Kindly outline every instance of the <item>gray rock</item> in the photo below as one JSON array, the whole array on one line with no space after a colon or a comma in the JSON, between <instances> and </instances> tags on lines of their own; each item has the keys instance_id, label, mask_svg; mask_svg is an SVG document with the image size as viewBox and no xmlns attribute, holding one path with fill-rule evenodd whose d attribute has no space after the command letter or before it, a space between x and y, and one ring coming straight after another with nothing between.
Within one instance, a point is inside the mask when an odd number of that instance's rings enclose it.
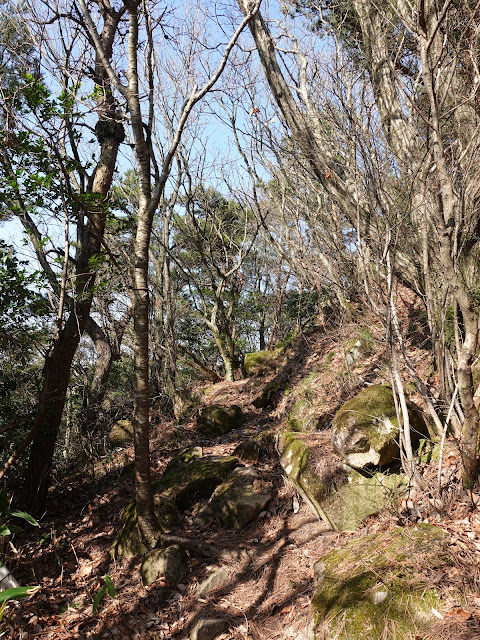
<instances>
[{"instance_id":1,"label":"gray rock","mask_svg":"<svg viewBox=\"0 0 480 640\"><path fill-rule=\"evenodd\" d=\"M255 440L247 440L240 443L233 451L232 455L238 457L241 461L246 462L257 462L260 456L261 450L260 444Z\"/></svg>"},{"instance_id":2,"label":"gray rock","mask_svg":"<svg viewBox=\"0 0 480 640\"><path fill-rule=\"evenodd\" d=\"M229 581L229 575L224 567L219 566L211 570L206 577L198 586L196 591L198 596L202 596L206 595L214 590L225 586Z\"/></svg>"},{"instance_id":3,"label":"gray rock","mask_svg":"<svg viewBox=\"0 0 480 640\"><path fill-rule=\"evenodd\" d=\"M244 420L243 412L239 406L235 405L227 407L217 404L200 407L197 417L197 424L198 428L202 434L210 438L214 438L229 432L239 427L243 424Z\"/></svg>"},{"instance_id":4,"label":"gray rock","mask_svg":"<svg viewBox=\"0 0 480 640\"><path fill-rule=\"evenodd\" d=\"M174 587L183 580L187 571L187 555L183 548L178 545L173 545L164 549L156 549L146 554L142 563L141 572L143 584L147 586L155 582L160 578L164 578L170 587Z\"/></svg>"},{"instance_id":5,"label":"gray rock","mask_svg":"<svg viewBox=\"0 0 480 640\"><path fill-rule=\"evenodd\" d=\"M195 618L190 631L190 640L213 640L222 633L227 627L227 621L222 618L218 618L201 613Z\"/></svg>"},{"instance_id":6,"label":"gray rock","mask_svg":"<svg viewBox=\"0 0 480 640\"><path fill-rule=\"evenodd\" d=\"M194 511L193 525L196 527L203 527L207 526L213 521L214 515L208 503L199 507L198 510Z\"/></svg>"},{"instance_id":7,"label":"gray rock","mask_svg":"<svg viewBox=\"0 0 480 640\"><path fill-rule=\"evenodd\" d=\"M351 468L363 469L372 466L382 466L387 465L400 458L399 443L399 427L392 390L389 385L374 385L363 390L350 400L345 403L335 416L332 423L332 440L335 451ZM410 404L409 411L412 441L417 444L421 437L427 434L426 425L420 413L414 406Z\"/></svg>"},{"instance_id":8,"label":"gray rock","mask_svg":"<svg viewBox=\"0 0 480 640\"><path fill-rule=\"evenodd\" d=\"M215 489L208 503L211 512L223 522L227 527L241 529L261 512L271 498L271 494L256 488L254 484L258 477L257 473L252 467L236 468L227 479Z\"/></svg>"},{"instance_id":9,"label":"gray rock","mask_svg":"<svg viewBox=\"0 0 480 640\"><path fill-rule=\"evenodd\" d=\"M405 476L401 474L370 473L360 472L342 465L338 457L336 462L330 459L332 452L331 448L317 448L312 462L312 451L307 441L309 436L299 433L283 433L278 440L278 446L280 453L280 462L285 472L316 516L326 522L334 530L355 530L365 518L380 511L401 495L405 487ZM329 463L323 462L329 458Z\"/></svg>"},{"instance_id":10,"label":"gray rock","mask_svg":"<svg viewBox=\"0 0 480 640\"><path fill-rule=\"evenodd\" d=\"M175 466L163 475L156 485L158 489L163 489L167 495L174 499L179 509L183 510L191 507L200 501L209 498L216 487L227 478L229 474L239 462L237 458L230 456L208 456L192 459L188 462Z\"/></svg>"}]
</instances>

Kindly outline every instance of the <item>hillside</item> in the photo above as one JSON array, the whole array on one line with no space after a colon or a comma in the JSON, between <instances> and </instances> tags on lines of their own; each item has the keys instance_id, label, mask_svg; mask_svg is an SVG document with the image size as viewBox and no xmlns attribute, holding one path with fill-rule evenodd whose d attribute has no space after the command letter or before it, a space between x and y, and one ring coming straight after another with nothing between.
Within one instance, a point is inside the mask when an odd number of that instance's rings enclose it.
<instances>
[{"instance_id":1,"label":"hillside","mask_svg":"<svg viewBox=\"0 0 480 640\"><path fill-rule=\"evenodd\" d=\"M238 530L219 525L218 519L198 525L193 507L186 508L181 524L172 534L196 543L188 552L187 572L175 588L163 579L144 588L140 574L141 557L110 559L109 550L122 525L122 511L134 493L132 470L133 449L130 445L107 452L102 460L59 479L49 496L47 512L39 530L31 530L4 546L5 561L21 584L39 584L41 589L27 601L11 604L15 614L4 638L19 639L128 638L134 640L185 639L199 611L224 621L215 635L196 636L228 640L292 639L307 640L313 639L311 601L318 578L315 562L324 554L376 533L408 531L420 522L438 526L448 537L445 548L450 560L446 568L431 562L426 549L418 551L414 579L437 592L439 605L434 608L436 621L427 634L417 635L413 626L407 638L480 638L480 600L478 568L480 564L480 517L476 508L480 496L477 491L467 495L459 489L459 454L449 441L442 464L443 504L440 509L436 488L438 464L424 458L419 467L427 488L423 493L414 489L376 515L370 516L355 530L335 531L315 516L289 480L279 462L279 434L294 428L297 434L303 430L312 450L312 460L335 458L331 443L331 420L342 404L362 388L389 381L386 350L382 331L373 318L362 317L362 323L345 322L340 326L321 327L308 335L297 336L286 349L273 355L265 366L258 366L251 377L231 383L222 382L197 391L198 401L181 424L163 422L155 412L151 417L153 474L157 482L170 459L187 447L202 447L203 456L229 456L240 443L256 441L260 445L250 462L259 474L254 484L272 496L266 507L249 524ZM246 419L240 427L212 440L199 433L197 422L199 405L239 405ZM431 370L430 355L419 344L415 308L406 301L400 312L409 340L409 354L426 384ZM104 583L103 575L108 574L116 588L115 597L105 595L94 615L91 602ZM363 340L362 352L352 361L347 358L354 346ZM209 590L203 581L213 573L218 579L218 586ZM386 638L397 638L385 619ZM413 392L410 397L421 407L421 398ZM350 637L346 632L336 637Z\"/></svg>"}]
</instances>

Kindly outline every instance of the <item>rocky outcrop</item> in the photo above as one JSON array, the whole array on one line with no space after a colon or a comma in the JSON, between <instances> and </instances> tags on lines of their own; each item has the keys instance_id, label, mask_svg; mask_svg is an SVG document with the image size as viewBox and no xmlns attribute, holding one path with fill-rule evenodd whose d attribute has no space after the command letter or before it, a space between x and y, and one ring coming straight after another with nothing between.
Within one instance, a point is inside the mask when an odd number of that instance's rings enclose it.
<instances>
[{"instance_id":1,"label":"rocky outcrop","mask_svg":"<svg viewBox=\"0 0 480 640\"><path fill-rule=\"evenodd\" d=\"M180 511L188 508L200 501L210 497L217 486L222 483L225 479L238 464L238 459L232 456L216 456L202 457L202 450L198 447L193 447L182 451L170 461L161 479L155 486L156 493L154 497L155 512L162 532L168 532L181 526L182 518ZM140 536L137 525L136 502L132 500L125 508L123 516L124 524L111 549L110 554L114 557L126 556L131 557L145 553L146 549Z\"/></svg>"},{"instance_id":2,"label":"rocky outcrop","mask_svg":"<svg viewBox=\"0 0 480 640\"><path fill-rule=\"evenodd\" d=\"M244 368L248 376L258 375L257 376L263 375L268 372L276 369L282 364L282 357L285 351L284 347L280 347L271 351L264 350L245 354L244 363Z\"/></svg>"},{"instance_id":3,"label":"rocky outcrop","mask_svg":"<svg viewBox=\"0 0 480 640\"><path fill-rule=\"evenodd\" d=\"M241 529L258 515L263 510L272 496L261 488L258 481L258 474L252 467L236 468L229 477L220 485L216 488L207 504L201 511L204 519L207 512L217 518L228 528Z\"/></svg>"},{"instance_id":4,"label":"rocky outcrop","mask_svg":"<svg viewBox=\"0 0 480 640\"><path fill-rule=\"evenodd\" d=\"M400 458L399 442L399 427L392 390L389 385L374 385L363 390L350 400L345 403L335 416L332 423L332 433L333 443L336 453L351 467L361 469L372 466L385 466ZM427 429L421 413L410 404L409 409L412 442L416 444L422 436L427 435Z\"/></svg>"},{"instance_id":5,"label":"rocky outcrop","mask_svg":"<svg viewBox=\"0 0 480 640\"><path fill-rule=\"evenodd\" d=\"M311 436L295 433L285 433L279 438L280 462L285 472L315 515L326 522L330 528L337 530L355 530L365 518L380 511L402 495L406 481L402 474L373 472L360 472L342 465L328 445L328 437L325 433ZM316 459L312 457L312 444L318 439L315 449Z\"/></svg>"},{"instance_id":6,"label":"rocky outcrop","mask_svg":"<svg viewBox=\"0 0 480 640\"><path fill-rule=\"evenodd\" d=\"M321 374L319 371L312 371L309 375L305 376L297 385L292 394L293 397L286 416L289 431L304 432L311 432L317 429L319 418L319 414L318 407L315 401L315 386L319 381Z\"/></svg>"},{"instance_id":7,"label":"rocky outcrop","mask_svg":"<svg viewBox=\"0 0 480 640\"><path fill-rule=\"evenodd\" d=\"M184 578L187 571L187 563L188 557L183 548L178 545L173 545L163 549L156 549L146 554L141 565L141 572L143 584L147 586L162 578L164 579L164 586L175 588Z\"/></svg>"},{"instance_id":8,"label":"rocky outcrop","mask_svg":"<svg viewBox=\"0 0 480 640\"><path fill-rule=\"evenodd\" d=\"M259 460L261 453L261 447L258 441L254 439L250 439L242 442L235 448L232 455L238 457L241 461L248 462L256 462Z\"/></svg>"},{"instance_id":9,"label":"rocky outcrop","mask_svg":"<svg viewBox=\"0 0 480 640\"><path fill-rule=\"evenodd\" d=\"M243 424L244 420L243 412L238 405L224 406L217 404L211 404L200 408L197 415L197 427L202 434L209 438L215 438L238 428Z\"/></svg>"},{"instance_id":10,"label":"rocky outcrop","mask_svg":"<svg viewBox=\"0 0 480 640\"><path fill-rule=\"evenodd\" d=\"M230 579L228 572L223 566L217 566L212 569L198 586L196 590L196 596L203 597L215 590L225 587L228 583Z\"/></svg>"},{"instance_id":11,"label":"rocky outcrop","mask_svg":"<svg viewBox=\"0 0 480 640\"><path fill-rule=\"evenodd\" d=\"M314 568L317 584L311 604L316 639L335 640L377 640L381 638L399 638L422 637L432 624L438 621L433 612L442 609L439 592L431 586L428 573L433 569L440 574L452 564L448 552L449 535L428 523L415 526L360 538L323 556L315 563ZM426 576L421 576L423 566Z\"/></svg>"},{"instance_id":12,"label":"rocky outcrop","mask_svg":"<svg viewBox=\"0 0 480 640\"><path fill-rule=\"evenodd\" d=\"M179 459L173 467L168 468L156 486L156 490L163 490L166 495L173 498L179 509L183 510L188 508L200 501L210 497L215 488L222 482L239 463L238 458L231 456L207 456L198 458L194 457L183 464Z\"/></svg>"}]
</instances>

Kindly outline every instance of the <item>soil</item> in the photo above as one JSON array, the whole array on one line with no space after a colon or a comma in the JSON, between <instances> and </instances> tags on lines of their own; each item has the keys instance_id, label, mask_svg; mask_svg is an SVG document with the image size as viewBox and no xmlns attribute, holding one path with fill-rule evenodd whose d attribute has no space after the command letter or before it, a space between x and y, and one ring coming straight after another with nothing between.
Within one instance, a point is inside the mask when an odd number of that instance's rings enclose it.
<instances>
[{"instance_id":1,"label":"soil","mask_svg":"<svg viewBox=\"0 0 480 640\"><path fill-rule=\"evenodd\" d=\"M314 585L313 564L322 553L365 534L422 521L432 522L449 532L457 569L441 577L441 587L445 593L445 611L441 611L435 638L480 638L480 492L463 493L459 479L460 457L454 446L447 448L440 471L443 505L439 503L437 464L425 463L419 467L427 489L412 491L404 502L368 520L355 532L335 533L313 515L283 474L273 439L256 464L262 483L275 495L263 513L241 531L224 529L214 524L201 530L193 527L192 512L186 512L183 530L175 533L234 552L231 561L219 561L228 571L229 583L200 599L195 588L217 561L190 554L188 577L174 589L160 582L145 588L140 580L141 557L112 561L107 553L121 525L121 511L134 494L134 482L122 469L134 459L131 447L106 453L103 458L62 478L51 492L40 529L31 528L2 545L5 562L21 584L39 585L38 591L28 599L8 605L14 616L4 636L12 640L123 639L141 640L186 639L193 617L201 610L226 618L229 627L219 638L225 640L267 640L300 638L310 623L310 599ZM246 422L241 428L211 442L196 431L195 414L184 424L165 423L154 411L152 415L152 468L155 481L173 455L186 446L201 445L205 455L231 454L240 442L269 430L274 435L282 431L290 397L280 394L271 408L257 409L250 404L267 382L287 376L290 389L333 351L315 395L322 431L305 437L322 448L331 446L328 429L331 419L343 402L366 384L388 382L386 349L381 327L372 319L368 322L377 346L372 354L350 369L344 369L345 345L355 327L346 324L317 331L314 335L299 337L290 348L289 371L271 371L264 377L214 385L204 394L203 403L239 404L245 412ZM409 352L421 378L434 387L435 380L427 376L432 364L420 344L409 343ZM106 593L94 614L91 603L102 586L107 573L117 590L113 598ZM462 604L448 598L452 586L466 595ZM409 305L405 303L403 321L408 322ZM412 399L421 405L421 397L413 395Z\"/></svg>"}]
</instances>

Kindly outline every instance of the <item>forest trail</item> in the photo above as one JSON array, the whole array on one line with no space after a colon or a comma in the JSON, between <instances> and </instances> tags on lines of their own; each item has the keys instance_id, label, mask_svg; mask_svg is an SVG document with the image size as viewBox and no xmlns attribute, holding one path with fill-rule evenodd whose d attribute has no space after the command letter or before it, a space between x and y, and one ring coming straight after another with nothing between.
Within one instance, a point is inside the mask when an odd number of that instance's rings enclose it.
<instances>
[{"instance_id":1,"label":"forest trail","mask_svg":"<svg viewBox=\"0 0 480 640\"><path fill-rule=\"evenodd\" d=\"M421 521L433 522L449 533L451 549L457 557L457 571L441 577L441 588L447 595L451 586L460 587L468 596L468 620L440 620L436 638L480 638L480 599L478 576L480 561L480 518L467 497L458 491L459 456L451 452L444 461L444 481L451 487L448 507L442 515L433 512L430 497L415 495L415 504L399 504L365 521L357 531L333 532L313 515L282 471L275 445L276 435L285 429L285 420L300 383L312 369L322 369L321 381L310 399L320 417L317 442L323 447L331 447L328 426L339 405L365 384L385 381L385 351L380 329L373 321L369 324L376 348L350 371L344 367L347 342L360 328L352 323L321 330L295 339L281 368L232 383L222 382L203 390L202 403L240 404L247 419L242 427L212 441L202 436L196 428L195 410L184 424L163 423L154 412L152 416L152 467L155 480L175 454L187 446L201 446L205 455L230 455L238 444L267 432L271 434L256 465L262 487L272 492L273 498L259 517L239 531L224 528L215 523L199 529L193 525L193 511L186 511L183 529L174 533L233 552L231 558L211 559L190 555L187 578L174 589L160 582L144 588L140 574L141 557L110 560L108 552L121 526L121 511L135 493L131 469L132 447L107 452L102 460L61 479L49 496L48 509L40 530L30 531L22 539L23 555L6 550L7 563L22 584L40 584L40 591L30 600L13 604L18 610L6 637L17 640L48 640L126 638L133 640L187 639L193 619L200 610L225 620L226 628L217 638L224 640L308 640L312 639L310 601L314 586L314 563L323 553L369 533L380 532ZM283 375L286 381L268 409L255 408L252 403L264 387ZM91 603L104 583L103 575L108 574L116 587L116 597L104 596L95 615ZM221 584L212 591L198 596L198 585L219 566L223 567ZM418 345L410 345L410 356L420 364L425 354ZM420 468L426 479L436 477L435 464ZM469 498L477 505L480 495L474 492ZM423 363L426 378L429 361Z\"/></svg>"}]
</instances>

